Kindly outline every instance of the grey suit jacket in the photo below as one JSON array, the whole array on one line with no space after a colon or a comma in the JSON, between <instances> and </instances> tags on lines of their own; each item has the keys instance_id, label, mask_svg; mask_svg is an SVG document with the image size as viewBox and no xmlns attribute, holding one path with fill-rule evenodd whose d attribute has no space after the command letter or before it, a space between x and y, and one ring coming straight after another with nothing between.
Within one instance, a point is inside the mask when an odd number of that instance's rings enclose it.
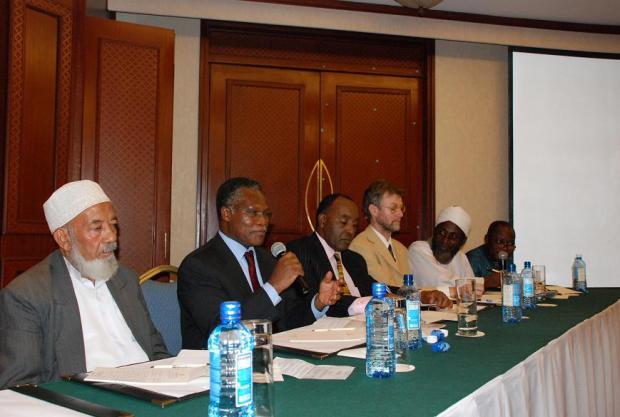
<instances>
[{"instance_id":1,"label":"grey suit jacket","mask_svg":"<svg viewBox=\"0 0 620 417\"><path fill-rule=\"evenodd\" d=\"M18 277L0 292L0 388L26 383L39 383L58 379L62 376L86 371L83 337L78 304L62 254L57 250L42 261ZM169 356L161 336L151 321L135 274L120 266L117 274L107 283L108 287L133 335L151 360L164 358Z\"/></svg>"}]
</instances>

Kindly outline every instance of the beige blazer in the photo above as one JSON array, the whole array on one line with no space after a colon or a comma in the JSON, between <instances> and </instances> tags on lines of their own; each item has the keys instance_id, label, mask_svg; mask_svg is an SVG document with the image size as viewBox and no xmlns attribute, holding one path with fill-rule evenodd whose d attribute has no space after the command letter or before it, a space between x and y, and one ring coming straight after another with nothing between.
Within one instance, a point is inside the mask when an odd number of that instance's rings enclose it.
<instances>
[{"instance_id":1,"label":"beige blazer","mask_svg":"<svg viewBox=\"0 0 620 417\"><path fill-rule=\"evenodd\" d=\"M408 258L408 252L406 247L392 237L391 244L396 257L396 263L385 245L376 234L369 224L366 229L355 237L350 246L349 249L358 253L363 256L367 264L369 273L376 281L383 282L390 286L399 287L403 285L403 275L412 273Z\"/></svg>"}]
</instances>

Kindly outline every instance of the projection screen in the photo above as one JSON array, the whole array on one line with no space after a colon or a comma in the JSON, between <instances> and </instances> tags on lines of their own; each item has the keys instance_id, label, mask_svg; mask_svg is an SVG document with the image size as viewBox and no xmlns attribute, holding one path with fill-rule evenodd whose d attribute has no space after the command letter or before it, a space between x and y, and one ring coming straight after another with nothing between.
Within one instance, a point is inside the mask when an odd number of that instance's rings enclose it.
<instances>
[{"instance_id":1,"label":"projection screen","mask_svg":"<svg viewBox=\"0 0 620 417\"><path fill-rule=\"evenodd\" d=\"M511 215L517 237L515 260L520 271L525 260L531 260L533 264L546 264L548 283L572 286L571 267L575 254L582 254L587 266L588 287L620 287L620 56L593 56L561 55L557 52L513 49L511 53L512 68L511 87L512 110Z\"/></svg>"}]
</instances>

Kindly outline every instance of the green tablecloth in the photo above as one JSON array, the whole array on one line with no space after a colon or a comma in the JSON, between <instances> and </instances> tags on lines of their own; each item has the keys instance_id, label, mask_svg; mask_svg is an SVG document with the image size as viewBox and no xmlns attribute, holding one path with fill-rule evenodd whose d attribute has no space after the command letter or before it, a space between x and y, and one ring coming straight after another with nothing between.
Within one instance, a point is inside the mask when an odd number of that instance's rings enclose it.
<instances>
[{"instance_id":1,"label":"green tablecloth","mask_svg":"<svg viewBox=\"0 0 620 417\"><path fill-rule=\"evenodd\" d=\"M515 325L503 324L501 320L501 308L497 307L480 312L479 319L479 329L487 334L480 338L463 338L455 336L455 323L448 324L450 351L443 353L433 353L428 345L410 355L409 362L416 366L416 371L408 373L399 373L393 378L386 380L375 380L365 376L365 361L358 359L335 357L321 361L303 358L314 363L355 366L355 371L346 381L297 380L286 376L284 382L276 383L276 416L354 416L358 417L391 415L397 409L406 409L409 416L429 416L437 414L497 376L505 372L548 343L582 321L594 315L620 299L620 288L607 289L592 289L589 295L553 301L559 307L551 308L540 308L525 313L531 318ZM208 396L177 403L164 409L143 401L72 382L53 382L42 385L46 388L118 409L131 412L138 416L205 416L208 405Z\"/></svg>"}]
</instances>

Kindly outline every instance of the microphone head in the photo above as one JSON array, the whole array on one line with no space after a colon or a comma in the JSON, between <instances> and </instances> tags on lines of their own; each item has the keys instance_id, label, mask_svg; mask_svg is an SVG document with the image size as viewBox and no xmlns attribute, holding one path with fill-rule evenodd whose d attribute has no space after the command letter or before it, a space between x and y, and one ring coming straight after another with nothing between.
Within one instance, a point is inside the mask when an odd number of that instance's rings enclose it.
<instances>
[{"instance_id":1,"label":"microphone head","mask_svg":"<svg viewBox=\"0 0 620 417\"><path fill-rule=\"evenodd\" d=\"M282 255L286 252L286 246L281 242L274 242L271 247L271 254L276 258Z\"/></svg>"},{"instance_id":2,"label":"microphone head","mask_svg":"<svg viewBox=\"0 0 620 417\"><path fill-rule=\"evenodd\" d=\"M498 254L499 259L503 261L507 260L508 258L508 253L504 251L499 251Z\"/></svg>"}]
</instances>

